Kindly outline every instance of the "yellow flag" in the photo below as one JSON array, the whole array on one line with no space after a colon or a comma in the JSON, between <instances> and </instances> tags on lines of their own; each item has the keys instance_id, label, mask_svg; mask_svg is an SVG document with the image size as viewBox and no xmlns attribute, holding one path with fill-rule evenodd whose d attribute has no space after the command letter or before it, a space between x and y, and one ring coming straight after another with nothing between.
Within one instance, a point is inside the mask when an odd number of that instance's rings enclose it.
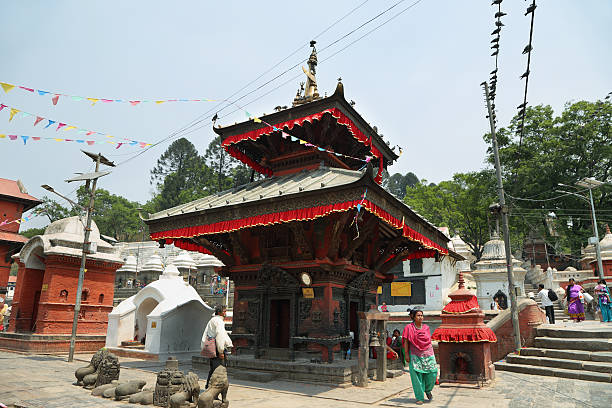
<instances>
[{"instance_id":1,"label":"yellow flag","mask_svg":"<svg viewBox=\"0 0 612 408\"><path fill-rule=\"evenodd\" d=\"M100 99L94 98L85 98L88 100L92 102L92 106L96 104L99 100Z\"/></svg>"},{"instance_id":2,"label":"yellow flag","mask_svg":"<svg viewBox=\"0 0 612 408\"><path fill-rule=\"evenodd\" d=\"M106 135L107 138L114 138L114 136L110 135Z\"/></svg>"},{"instance_id":3,"label":"yellow flag","mask_svg":"<svg viewBox=\"0 0 612 408\"><path fill-rule=\"evenodd\" d=\"M0 138L4 138L7 136L4 134L0 134Z\"/></svg>"},{"instance_id":4,"label":"yellow flag","mask_svg":"<svg viewBox=\"0 0 612 408\"><path fill-rule=\"evenodd\" d=\"M68 126L64 128L64 131L68 131L69 130L77 128L74 126Z\"/></svg>"},{"instance_id":5,"label":"yellow flag","mask_svg":"<svg viewBox=\"0 0 612 408\"><path fill-rule=\"evenodd\" d=\"M0 81L0 85L6 93L7 93L12 90L15 86L7 83L1 83Z\"/></svg>"},{"instance_id":6,"label":"yellow flag","mask_svg":"<svg viewBox=\"0 0 612 408\"><path fill-rule=\"evenodd\" d=\"M21 111L15 108L11 108L10 113L9 121L11 121L15 115L19 112Z\"/></svg>"},{"instance_id":7,"label":"yellow flag","mask_svg":"<svg viewBox=\"0 0 612 408\"><path fill-rule=\"evenodd\" d=\"M258 118L256 117L253 119L255 123L259 123L263 122Z\"/></svg>"},{"instance_id":8,"label":"yellow flag","mask_svg":"<svg viewBox=\"0 0 612 408\"><path fill-rule=\"evenodd\" d=\"M306 144L307 142L303 140L300 139L299 142L301 144Z\"/></svg>"},{"instance_id":9,"label":"yellow flag","mask_svg":"<svg viewBox=\"0 0 612 408\"><path fill-rule=\"evenodd\" d=\"M159 104L161 104L165 102L167 102L163 100L159 100L154 103Z\"/></svg>"},{"instance_id":10,"label":"yellow flag","mask_svg":"<svg viewBox=\"0 0 612 408\"><path fill-rule=\"evenodd\" d=\"M54 140L60 142L65 140L60 138L55 138Z\"/></svg>"}]
</instances>

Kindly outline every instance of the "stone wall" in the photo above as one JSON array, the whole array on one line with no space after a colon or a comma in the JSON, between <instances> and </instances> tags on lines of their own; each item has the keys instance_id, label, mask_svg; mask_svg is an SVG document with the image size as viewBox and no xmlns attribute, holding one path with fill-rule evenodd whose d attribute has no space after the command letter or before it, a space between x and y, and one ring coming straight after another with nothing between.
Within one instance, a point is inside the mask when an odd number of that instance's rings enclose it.
<instances>
[{"instance_id":1,"label":"stone wall","mask_svg":"<svg viewBox=\"0 0 612 408\"><path fill-rule=\"evenodd\" d=\"M497 317L488 322L487 326L493 330L497 338L497 343L491 343L491 357L494 362L503 359L508 354L515 351L513 329L511 317L511 310L507 309L499 313ZM522 347L533 346L536 332L535 327L546 322L545 312L539 308L536 302L530 299L521 299L518 301L519 315L519 319Z\"/></svg>"}]
</instances>

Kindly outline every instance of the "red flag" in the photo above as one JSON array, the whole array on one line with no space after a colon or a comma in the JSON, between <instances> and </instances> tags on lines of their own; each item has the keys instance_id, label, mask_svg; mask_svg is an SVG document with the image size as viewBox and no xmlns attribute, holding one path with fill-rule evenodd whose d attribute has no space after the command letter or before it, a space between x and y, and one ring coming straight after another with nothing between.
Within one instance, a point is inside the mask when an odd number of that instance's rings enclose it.
<instances>
[{"instance_id":1,"label":"red flag","mask_svg":"<svg viewBox=\"0 0 612 408\"><path fill-rule=\"evenodd\" d=\"M21 86L18 87L20 88L27 91L32 92L34 92L34 89Z\"/></svg>"},{"instance_id":2,"label":"red flag","mask_svg":"<svg viewBox=\"0 0 612 408\"><path fill-rule=\"evenodd\" d=\"M59 123L56 129L56 131L65 126L67 125L64 123Z\"/></svg>"},{"instance_id":3,"label":"red flag","mask_svg":"<svg viewBox=\"0 0 612 408\"><path fill-rule=\"evenodd\" d=\"M52 97L52 99L53 105L57 105L57 103L59 99L59 94L56 94L56 95Z\"/></svg>"},{"instance_id":4,"label":"red flag","mask_svg":"<svg viewBox=\"0 0 612 408\"><path fill-rule=\"evenodd\" d=\"M96 142L94 141L87 141L85 142L89 145L92 145Z\"/></svg>"},{"instance_id":5,"label":"red flag","mask_svg":"<svg viewBox=\"0 0 612 408\"><path fill-rule=\"evenodd\" d=\"M37 116L33 126L35 126L41 121L45 118L38 116Z\"/></svg>"},{"instance_id":6,"label":"red flag","mask_svg":"<svg viewBox=\"0 0 612 408\"><path fill-rule=\"evenodd\" d=\"M124 143L123 142L119 142L117 145L116 149L119 149Z\"/></svg>"}]
</instances>

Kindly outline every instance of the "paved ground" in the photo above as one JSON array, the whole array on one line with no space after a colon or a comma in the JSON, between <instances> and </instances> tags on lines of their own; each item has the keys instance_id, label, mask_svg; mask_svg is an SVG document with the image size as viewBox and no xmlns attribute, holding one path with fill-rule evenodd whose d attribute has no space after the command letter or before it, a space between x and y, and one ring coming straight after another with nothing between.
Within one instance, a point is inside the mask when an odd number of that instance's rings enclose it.
<instances>
[{"instance_id":1,"label":"paved ground","mask_svg":"<svg viewBox=\"0 0 612 408\"><path fill-rule=\"evenodd\" d=\"M435 387L434 392L434 401L424 406L431 407L475 408L482 407L493 408L504 407L519 408L536 407L540 408L561 406L565 408L576 407L612 407L612 387L608 384L548 377L541 377L505 372L497 372L498 378L491 387L480 389ZM77 407L82 408L122 408L139 406L92 397L88 391L73 385L75 368L86 365L90 356L80 354L74 363L65 362L65 357L20 354L0 352L0 402L8 406L35 408ZM408 374L382 383L372 382L368 388L339 388L282 381L275 381L264 384L232 380L228 396L232 408L343 408L367 406L396 407L409 407L416 406ZM161 367L159 363L155 363L121 358L121 380L144 379L149 387L154 384L155 374ZM191 369L190 365L184 365L180 367L185 371ZM200 378L205 378L206 373L199 372Z\"/></svg>"}]
</instances>

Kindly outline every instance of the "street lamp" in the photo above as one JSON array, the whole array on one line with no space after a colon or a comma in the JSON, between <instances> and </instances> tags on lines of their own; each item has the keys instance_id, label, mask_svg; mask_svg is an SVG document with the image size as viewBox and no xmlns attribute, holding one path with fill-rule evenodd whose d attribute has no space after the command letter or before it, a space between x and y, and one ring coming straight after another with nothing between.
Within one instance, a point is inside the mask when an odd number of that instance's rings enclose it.
<instances>
[{"instance_id":1,"label":"street lamp","mask_svg":"<svg viewBox=\"0 0 612 408\"><path fill-rule=\"evenodd\" d=\"M590 203L592 215L592 224L595 240L594 244L596 252L598 274L600 279L604 278L603 266L601 256L599 237L596 218L595 210L592 193L592 189L597 188L606 183L590 178L584 178L584 179L575 183L578 186L589 190L589 199L579 194L566 191L558 191L560 192L572 195L582 199ZM572 187L561 183L557 183L562 186Z\"/></svg>"}]
</instances>

